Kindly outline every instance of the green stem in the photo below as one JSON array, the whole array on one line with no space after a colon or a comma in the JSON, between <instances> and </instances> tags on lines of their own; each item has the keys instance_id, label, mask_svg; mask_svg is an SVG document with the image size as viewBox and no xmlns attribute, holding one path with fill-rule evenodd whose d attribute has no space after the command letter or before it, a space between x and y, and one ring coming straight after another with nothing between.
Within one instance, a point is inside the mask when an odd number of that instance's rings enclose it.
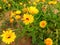
<instances>
[{"instance_id":1,"label":"green stem","mask_svg":"<svg viewBox=\"0 0 60 45\"><path fill-rule=\"evenodd\" d=\"M56 45L58 45L58 29L56 29L56 36L57 34L56 39Z\"/></svg>"}]
</instances>

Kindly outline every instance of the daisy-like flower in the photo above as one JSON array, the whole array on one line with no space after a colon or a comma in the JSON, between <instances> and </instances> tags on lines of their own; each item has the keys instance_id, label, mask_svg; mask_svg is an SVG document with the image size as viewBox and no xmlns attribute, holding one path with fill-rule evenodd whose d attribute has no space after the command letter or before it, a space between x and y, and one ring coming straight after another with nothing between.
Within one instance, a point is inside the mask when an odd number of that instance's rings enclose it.
<instances>
[{"instance_id":1,"label":"daisy-like flower","mask_svg":"<svg viewBox=\"0 0 60 45\"><path fill-rule=\"evenodd\" d=\"M24 21L22 22L26 24L26 25L33 22L34 21L34 17L32 15L28 14L24 14L22 20Z\"/></svg>"},{"instance_id":2,"label":"daisy-like flower","mask_svg":"<svg viewBox=\"0 0 60 45\"><path fill-rule=\"evenodd\" d=\"M33 14L37 14L39 11L36 7L32 6L28 8L29 13Z\"/></svg>"},{"instance_id":3,"label":"daisy-like flower","mask_svg":"<svg viewBox=\"0 0 60 45\"><path fill-rule=\"evenodd\" d=\"M39 25L41 28L45 28L47 24L48 23L44 20L40 22Z\"/></svg>"},{"instance_id":4,"label":"daisy-like flower","mask_svg":"<svg viewBox=\"0 0 60 45\"><path fill-rule=\"evenodd\" d=\"M8 31L3 31L3 34L1 35L2 39L3 42L7 44L8 44L12 43L15 39L16 37L15 32L14 32L11 30L6 30Z\"/></svg>"},{"instance_id":5,"label":"daisy-like flower","mask_svg":"<svg viewBox=\"0 0 60 45\"><path fill-rule=\"evenodd\" d=\"M53 44L53 40L50 38L48 38L44 40L44 43L47 45L52 45Z\"/></svg>"}]
</instances>

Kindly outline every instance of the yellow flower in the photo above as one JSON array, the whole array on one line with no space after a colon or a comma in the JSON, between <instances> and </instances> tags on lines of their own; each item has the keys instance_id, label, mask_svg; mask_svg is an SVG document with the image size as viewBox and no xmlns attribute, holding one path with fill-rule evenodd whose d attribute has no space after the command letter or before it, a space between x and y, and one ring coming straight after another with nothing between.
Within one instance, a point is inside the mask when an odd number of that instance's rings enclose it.
<instances>
[{"instance_id":1,"label":"yellow flower","mask_svg":"<svg viewBox=\"0 0 60 45\"><path fill-rule=\"evenodd\" d=\"M24 4L22 5L25 7L28 5Z\"/></svg>"},{"instance_id":2,"label":"yellow flower","mask_svg":"<svg viewBox=\"0 0 60 45\"><path fill-rule=\"evenodd\" d=\"M1 5L0 8L1 9L2 9Z\"/></svg>"},{"instance_id":3,"label":"yellow flower","mask_svg":"<svg viewBox=\"0 0 60 45\"><path fill-rule=\"evenodd\" d=\"M52 39L50 38L48 38L44 40L44 43L47 45L52 45L53 43Z\"/></svg>"},{"instance_id":4,"label":"yellow flower","mask_svg":"<svg viewBox=\"0 0 60 45\"><path fill-rule=\"evenodd\" d=\"M15 40L16 36L14 31L13 33L13 31L9 29L10 30L3 31L3 34L1 35L2 39L3 42L7 44L13 43L12 42Z\"/></svg>"},{"instance_id":5,"label":"yellow flower","mask_svg":"<svg viewBox=\"0 0 60 45\"><path fill-rule=\"evenodd\" d=\"M39 25L41 28L45 28L47 24L47 22L43 20L43 21L40 22Z\"/></svg>"},{"instance_id":6,"label":"yellow flower","mask_svg":"<svg viewBox=\"0 0 60 45\"><path fill-rule=\"evenodd\" d=\"M49 4L57 4L57 1L51 1L49 2L47 3Z\"/></svg>"},{"instance_id":7,"label":"yellow flower","mask_svg":"<svg viewBox=\"0 0 60 45\"><path fill-rule=\"evenodd\" d=\"M31 1L28 1L29 4L31 4Z\"/></svg>"},{"instance_id":8,"label":"yellow flower","mask_svg":"<svg viewBox=\"0 0 60 45\"><path fill-rule=\"evenodd\" d=\"M15 11L15 14L21 14L21 12L22 11L19 10Z\"/></svg>"},{"instance_id":9,"label":"yellow flower","mask_svg":"<svg viewBox=\"0 0 60 45\"><path fill-rule=\"evenodd\" d=\"M37 14L39 11L36 7L32 6L28 8L29 13L33 14Z\"/></svg>"},{"instance_id":10,"label":"yellow flower","mask_svg":"<svg viewBox=\"0 0 60 45\"><path fill-rule=\"evenodd\" d=\"M11 7L11 4L8 4L8 7Z\"/></svg>"},{"instance_id":11,"label":"yellow flower","mask_svg":"<svg viewBox=\"0 0 60 45\"><path fill-rule=\"evenodd\" d=\"M21 2L18 4L23 5L23 3Z\"/></svg>"},{"instance_id":12,"label":"yellow flower","mask_svg":"<svg viewBox=\"0 0 60 45\"><path fill-rule=\"evenodd\" d=\"M42 2L45 2L45 0L42 0Z\"/></svg>"},{"instance_id":13,"label":"yellow flower","mask_svg":"<svg viewBox=\"0 0 60 45\"><path fill-rule=\"evenodd\" d=\"M21 16L20 15L16 15L15 18L16 20L17 18L17 20L21 18Z\"/></svg>"},{"instance_id":14,"label":"yellow flower","mask_svg":"<svg viewBox=\"0 0 60 45\"><path fill-rule=\"evenodd\" d=\"M6 3L8 1L6 0L1 0Z\"/></svg>"},{"instance_id":15,"label":"yellow flower","mask_svg":"<svg viewBox=\"0 0 60 45\"><path fill-rule=\"evenodd\" d=\"M41 0L34 0L34 2L39 2Z\"/></svg>"},{"instance_id":16,"label":"yellow flower","mask_svg":"<svg viewBox=\"0 0 60 45\"><path fill-rule=\"evenodd\" d=\"M34 17L33 16L28 14L24 14L22 20L24 21L22 22L26 24L26 25L33 22L34 21Z\"/></svg>"},{"instance_id":17,"label":"yellow flower","mask_svg":"<svg viewBox=\"0 0 60 45\"><path fill-rule=\"evenodd\" d=\"M12 17L10 20L10 23L13 23L14 21L14 19Z\"/></svg>"},{"instance_id":18,"label":"yellow flower","mask_svg":"<svg viewBox=\"0 0 60 45\"><path fill-rule=\"evenodd\" d=\"M12 10L11 13L10 18L15 16L16 15Z\"/></svg>"},{"instance_id":19,"label":"yellow flower","mask_svg":"<svg viewBox=\"0 0 60 45\"><path fill-rule=\"evenodd\" d=\"M35 2L33 2L33 5L37 5L37 3Z\"/></svg>"}]
</instances>

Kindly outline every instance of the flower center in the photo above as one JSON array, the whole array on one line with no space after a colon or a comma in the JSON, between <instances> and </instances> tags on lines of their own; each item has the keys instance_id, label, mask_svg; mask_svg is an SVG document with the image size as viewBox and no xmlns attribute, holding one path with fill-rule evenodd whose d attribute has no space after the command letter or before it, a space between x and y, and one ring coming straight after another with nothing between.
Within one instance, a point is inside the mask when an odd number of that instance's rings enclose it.
<instances>
[{"instance_id":1,"label":"flower center","mask_svg":"<svg viewBox=\"0 0 60 45\"><path fill-rule=\"evenodd\" d=\"M29 20L29 18L26 18L26 20Z\"/></svg>"},{"instance_id":2,"label":"flower center","mask_svg":"<svg viewBox=\"0 0 60 45\"><path fill-rule=\"evenodd\" d=\"M10 38L10 36L6 37L9 38Z\"/></svg>"},{"instance_id":3,"label":"flower center","mask_svg":"<svg viewBox=\"0 0 60 45\"><path fill-rule=\"evenodd\" d=\"M9 36L8 38L10 38Z\"/></svg>"},{"instance_id":4,"label":"flower center","mask_svg":"<svg viewBox=\"0 0 60 45\"><path fill-rule=\"evenodd\" d=\"M43 27L45 24L46 23L42 23Z\"/></svg>"}]
</instances>

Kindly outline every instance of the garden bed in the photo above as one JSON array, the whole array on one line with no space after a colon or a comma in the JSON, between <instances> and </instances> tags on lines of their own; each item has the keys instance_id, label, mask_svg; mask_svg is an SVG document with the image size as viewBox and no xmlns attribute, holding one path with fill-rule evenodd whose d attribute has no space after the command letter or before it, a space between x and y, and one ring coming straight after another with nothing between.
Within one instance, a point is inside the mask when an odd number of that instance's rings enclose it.
<instances>
[{"instance_id":1,"label":"garden bed","mask_svg":"<svg viewBox=\"0 0 60 45\"><path fill-rule=\"evenodd\" d=\"M59 44L60 41L60 37L59 39L60 35L60 0L17 0L19 1L15 0L0 0L0 38L1 42L0 40L0 45L60 45L60 42Z\"/></svg>"}]
</instances>

